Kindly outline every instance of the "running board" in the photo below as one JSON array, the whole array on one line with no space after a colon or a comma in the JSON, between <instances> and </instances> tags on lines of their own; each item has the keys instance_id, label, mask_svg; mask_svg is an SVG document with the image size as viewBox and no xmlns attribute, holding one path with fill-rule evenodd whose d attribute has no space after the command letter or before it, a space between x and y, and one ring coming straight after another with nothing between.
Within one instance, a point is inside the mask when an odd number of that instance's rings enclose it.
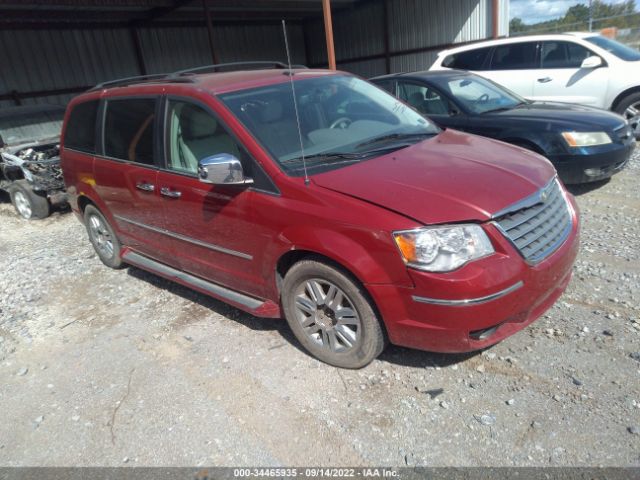
<instances>
[{"instance_id":1,"label":"running board","mask_svg":"<svg viewBox=\"0 0 640 480\"><path fill-rule=\"evenodd\" d=\"M213 296L229 302L240 305L250 310L255 310L264 305L263 301L257 299L199 278L187 273L173 268L132 251L128 250L122 256L123 261L130 264L157 274L170 280L173 280L209 294Z\"/></svg>"}]
</instances>

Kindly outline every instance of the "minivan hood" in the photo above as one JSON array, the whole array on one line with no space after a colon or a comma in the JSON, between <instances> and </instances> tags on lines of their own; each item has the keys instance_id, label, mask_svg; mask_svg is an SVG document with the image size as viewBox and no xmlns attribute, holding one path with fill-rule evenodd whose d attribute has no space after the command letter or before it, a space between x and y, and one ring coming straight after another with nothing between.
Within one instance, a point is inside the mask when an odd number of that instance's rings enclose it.
<instances>
[{"instance_id":1,"label":"minivan hood","mask_svg":"<svg viewBox=\"0 0 640 480\"><path fill-rule=\"evenodd\" d=\"M379 157L346 167L313 176L313 181L319 186L357 198L394 211L424 224L432 224L467 221L486 221L495 213L534 193L548 183L556 173L550 162L535 153L496 141L447 129L433 138Z\"/></svg>"},{"instance_id":2,"label":"minivan hood","mask_svg":"<svg viewBox=\"0 0 640 480\"><path fill-rule=\"evenodd\" d=\"M623 125L624 119L617 114L597 108L580 105L556 102L547 102L535 101L528 104L507 110L492 112L482 115L488 122L490 117L497 117L504 120L513 121L525 120L566 127L572 130L581 130L610 131Z\"/></svg>"}]
</instances>

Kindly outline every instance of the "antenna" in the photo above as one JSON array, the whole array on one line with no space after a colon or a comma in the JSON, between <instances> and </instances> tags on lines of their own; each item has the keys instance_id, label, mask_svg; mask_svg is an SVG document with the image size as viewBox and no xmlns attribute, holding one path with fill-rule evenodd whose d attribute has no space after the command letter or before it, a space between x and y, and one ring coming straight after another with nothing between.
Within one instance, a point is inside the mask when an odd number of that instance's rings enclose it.
<instances>
[{"instance_id":1,"label":"antenna","mask_svg":"<svg viewBox=\"0 0 640 480\"><path fill-rule=\"evenodd\" d=\"M304 151L303 140L299 117L293 77L292 67L287 36L285 20L283 18L282 25L284 38L289 72L289 76L292 94L297 127L300 145L305 180L304 181L305 185L309 185L310 181L307 172L306 161Z\"/></svg>"}]
</instances>

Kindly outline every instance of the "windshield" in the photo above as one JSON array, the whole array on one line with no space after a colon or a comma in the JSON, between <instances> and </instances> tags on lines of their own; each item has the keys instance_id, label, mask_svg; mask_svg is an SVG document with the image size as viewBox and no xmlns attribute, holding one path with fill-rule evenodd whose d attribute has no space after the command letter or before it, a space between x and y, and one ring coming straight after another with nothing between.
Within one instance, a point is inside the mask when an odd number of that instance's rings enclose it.
<instances>
[{"instance_id":1,"label":"windshield","mask_svg":"<svg viewBox=\"0 0 640 480\"><path fill-rule=\"evenodd\" d=\"M12 109L5 110L0 117L0 137L3 143L7 145L15 145L21 143L56 137L60 135L64 113L64 107L57 108L49 108L42 110L27 108L23 110L12 111Z\"/></svg>"},{"instance_id":2,"label":"windshield","mask_svg":"<svg viewBox=\"0 0 640 480\"><path fill-rule=\"evenodd\" d=\"M294 85L304 149L302 150L298 130L290 82L220 95L221 99L228 107L263 145L286 172L295 176L303 175L302 154L304 150L308 170L314 173L356 162L407 146L439 132L437 127L412 109L389 94L365 81L351 76L329 75L294 81Z\"/></svg>"},{"instance_id":3,"label":"windshield","mask_svg":"<svg viewBox=\"0 0 640 480\"><path fill-rule=\"evenodd\" d=\"M640 60L640 52L634 49L616 41L602 36L594 36L585 38L588 42L592 43L625 61L636 61Z\"/></svg>"},{"instance_id":4,"label":"windshield","mask_svg":"<svg viewBox=\"0 0 640 480\"><path fill-rule=\"evenodd\" d=\"M435 76L429 80L434 83L441 89L447 91L452 96L464 107L470 112L480 114L500 110L510 109L526 103L528 103L524 98L479 76L466 75L461 77Z\"/></svg>"}]
</instances>

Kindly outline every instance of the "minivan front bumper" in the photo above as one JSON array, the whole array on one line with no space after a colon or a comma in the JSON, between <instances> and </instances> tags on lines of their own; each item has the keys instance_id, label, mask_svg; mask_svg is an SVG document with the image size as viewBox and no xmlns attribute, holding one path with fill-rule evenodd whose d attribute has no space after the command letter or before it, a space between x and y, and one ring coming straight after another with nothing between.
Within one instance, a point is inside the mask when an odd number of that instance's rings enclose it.
<instances>
[{"instance_id":1,"label":"minivan front bumper","mask_svg":"<svg viewBox=\"0 0 640 480\"><path fill-rule=\"evenodd\" d=\"M535 265L528 264L492 224L487 226L495 245L496 254L471 263L460 269L446 274L436 274L409 269L409 274L414 282L414 288L398 287L390 285L366 285L374 299L384 320L390 341L397 345L431 351L452 353L478 350L496 343L524 328L538 318L556 302L568 285L579 246L579 228L577 218L577 208L572 197L568 196L573 207L572 230L562 245L543 261Z\"/></svg>"}]
</instances>

